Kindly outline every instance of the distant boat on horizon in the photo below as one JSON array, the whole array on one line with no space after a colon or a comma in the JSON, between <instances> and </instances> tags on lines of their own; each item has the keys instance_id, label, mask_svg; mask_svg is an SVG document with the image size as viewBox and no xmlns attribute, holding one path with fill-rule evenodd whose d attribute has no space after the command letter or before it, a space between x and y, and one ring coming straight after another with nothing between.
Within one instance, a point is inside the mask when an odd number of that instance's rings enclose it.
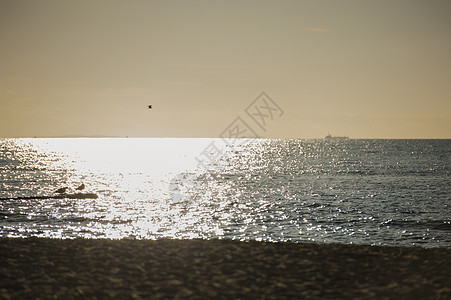
<instances>
[{"instance_id":1,"label":"distant boat on horizon","mask_svg":"<svg viewBox=\"0 0 451 300\"><path fill-rule=\"evenodd\" d=\"M349 139L349 137L347 136L333 136L329 134L324 138L327 139L337 139L341 140L345 139Z\"/></svg>"}]
</instances>

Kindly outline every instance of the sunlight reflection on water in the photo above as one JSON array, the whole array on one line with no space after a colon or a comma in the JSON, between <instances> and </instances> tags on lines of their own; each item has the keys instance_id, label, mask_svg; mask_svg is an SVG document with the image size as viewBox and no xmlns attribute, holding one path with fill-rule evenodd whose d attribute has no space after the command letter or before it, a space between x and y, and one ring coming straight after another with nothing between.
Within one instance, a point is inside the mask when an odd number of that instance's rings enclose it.
<instances>
[{"instance_id":1,"label":"sunlight reflection on water","mask_svg":"<svg viewBox=\"0 0 451 300\"><path fill-rule=\"evenodd\" d=\"M448 211L449 193L441 187L449 183L450 166L443 163L443 158L449 157L449 152L435 151L434 147L448 148L446 142L429 145L402 142L358 141L333 142L321 140L250 140L247 144L223 146L224 155L204 166L199 165L199 158L211 142L224 143L219 139L93 139L3 139L0 146L1 198L24 196L49 195L59 187L68 186L71 191L83 182L87 192L98 193L99 199L2 200L1 236L42 236L64 238L84 237L91 238L156 238L163 237L186 238L223 238L283 241L353 242L372 244L450 244ZM412 159L412 153L422 154ZM402 153L403 147L410 150Z\"/></svg>"},{"instance_id":2,"label":"sunlight reflection on water","mask_svg":"<svg viewBox=\"0 0 451 300\"><path fill-rule=\"evenodd\" d=\"M19 211L22 216L26 216L27 222L13 225L21 228L9 234L19 236L26 232L36 235L56 237L71 236L120 238L120 237L151 238L166 236L191 238L202 236L203 229L211 230L209 221L192 213L188 214L184 208L173 205L168 189L169 183L177 174L202 172L196 164L195 158L205 147L208 140L204 139L113 139L23 139L6 141L14 144L13 148L19 149L12 159L19 162L20 168L30 171L20 174L22 181L31 183L40 177L40 182L21 188L10 189L8 196L48 195L61 186L77 187L82 181L88 190L97 193L100 197L95 200L66 200L71 209L61 209L61 200L29 200L13 209L9 212ZM193 231L193 227L202 229L196 235ZM47 224L43 225L41 219L46 219Z\"/></svg>"}]
</instances>

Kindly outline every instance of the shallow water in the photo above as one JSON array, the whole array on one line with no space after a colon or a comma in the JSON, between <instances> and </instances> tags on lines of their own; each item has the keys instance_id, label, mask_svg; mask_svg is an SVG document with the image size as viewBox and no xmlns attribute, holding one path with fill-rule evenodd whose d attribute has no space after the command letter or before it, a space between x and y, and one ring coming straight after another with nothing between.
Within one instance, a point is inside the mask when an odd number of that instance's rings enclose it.
<instances>
[{"instance_id":1,"label":"shallow water","mask_svg":"<svg viewBox=\"0 0 451 300\"><path fill-rule=\"evenodd\" d=\"M0 200L0 235L18 237L40 236L63 238L155 238L162 237L185 238L214 238L251 239L273 241L304 241L436 247L451 246L451 140L247 140L241 145L220 139L94 138L86 139L0 139L0 198L27 196L50 195L59 187L68 186L71 191L83 182L87 191L99 194L99 199Z\"/></svg>"}]
</instances>

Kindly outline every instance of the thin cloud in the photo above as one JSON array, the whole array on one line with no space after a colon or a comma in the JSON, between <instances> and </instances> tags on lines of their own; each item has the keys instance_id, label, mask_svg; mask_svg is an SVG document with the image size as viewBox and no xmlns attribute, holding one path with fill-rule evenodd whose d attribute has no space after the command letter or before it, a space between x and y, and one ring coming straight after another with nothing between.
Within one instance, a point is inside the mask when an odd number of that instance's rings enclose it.
<instances>
[{"instance_id":1,"label":"thin cloud","mask_svg":"<svg viewBox=\"0 0 451 300\"><path fill-rule=\"evenodd\" d=\"M305 28L301 28L301 31L318 32L323 33L327 32L331 32L332 31L326 28L320 27L303 27Z\"/></svg>"}]
</instances>

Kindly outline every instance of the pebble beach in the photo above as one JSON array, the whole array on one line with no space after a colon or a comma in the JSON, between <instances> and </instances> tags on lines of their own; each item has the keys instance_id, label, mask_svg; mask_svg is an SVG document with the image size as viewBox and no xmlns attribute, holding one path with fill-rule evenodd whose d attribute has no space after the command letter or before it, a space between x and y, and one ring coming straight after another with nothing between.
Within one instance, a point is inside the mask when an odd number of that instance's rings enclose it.
<instances>
[{"instance_id":1,"label":"pebble beach","mask_svg":"<svg viewBox=\"0 0 451 300\"><path fill-rule=\"evenodd\" d=\"M1 238L0 243L0 299L7 299L314 299L384 298L393 299L451 299L451 284L449 277L451 270L451 248L392 247L339 244L244 242L229 240L183 240L169 239L151 240L65 239L29 238L25 239L11 238Z\"/></svg>"}]
</instances>

